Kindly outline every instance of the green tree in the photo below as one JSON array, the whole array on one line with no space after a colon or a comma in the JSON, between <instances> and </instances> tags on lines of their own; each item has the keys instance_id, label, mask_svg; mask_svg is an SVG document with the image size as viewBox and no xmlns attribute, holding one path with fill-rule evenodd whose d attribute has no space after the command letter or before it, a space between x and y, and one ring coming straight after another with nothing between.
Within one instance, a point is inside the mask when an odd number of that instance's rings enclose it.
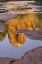
<instances>
[{"instance_id":1,"label":"green tree","mask_svg":"<svg viewBox=\"0 0 42 64\"><path fill-rule=\"evenodd\" d=\"M36 1L37 6L38 5L42 5L42 0L33 0L31 1Z\"/></svg>"}]
</instances>

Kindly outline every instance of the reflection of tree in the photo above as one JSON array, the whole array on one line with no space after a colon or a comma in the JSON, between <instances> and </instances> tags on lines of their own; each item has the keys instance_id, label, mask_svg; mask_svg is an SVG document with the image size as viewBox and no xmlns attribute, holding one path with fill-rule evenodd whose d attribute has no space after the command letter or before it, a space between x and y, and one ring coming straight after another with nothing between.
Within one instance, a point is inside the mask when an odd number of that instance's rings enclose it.
<instances>
[{"instance_id":1,"label":"reflection of tree","mask_svg":"<svg viewBox=\"0 0 42 64\"><path fill-rule=\"evenodd\" d=\"M3 41L6 36L7 32L7 28L5 31L1 32L0 33L0 41ZM6 23L3 23L5 27L7 27Z\"/></svg>"},{"instance_id":2,"label":"reflection of tree","mask_svg":"<svg viewBox=\"0 0 42 64\"><path fill-rule=\"evenodd\" d=\"M42 5L42 0L32 0L37 2L35 3L38 5Z\"/></svg>"},{"instance_id":3,"label":"reflection of tree","mask_svg":"<svg viewBox=\"0 0 42 64\"><path fill-rule=\"evenodd\" d=\"M6 36L7 30L6 30L2 32L0 32L0 41L4 41L3 40Z\"/></svg>"},{"instance_id":4,"label":"reflection of tree","mask_svg":"<svg viewBox=\"0 0 42 64\"><path fill-rule=\"evenodd\" d=\"M42 14L38 14L37 16L39 20L38 25L38 27L40 27L42 31Z\"/></svg>"}]
</instances>

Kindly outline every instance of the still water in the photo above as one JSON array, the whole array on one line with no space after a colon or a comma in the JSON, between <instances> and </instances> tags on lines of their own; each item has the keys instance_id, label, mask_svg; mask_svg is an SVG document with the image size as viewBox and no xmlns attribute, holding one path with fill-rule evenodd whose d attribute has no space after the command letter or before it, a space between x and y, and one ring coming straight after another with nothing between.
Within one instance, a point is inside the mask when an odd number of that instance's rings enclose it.
<instances>
[{"instance_id":1,"label":"still water","mask_svg":"<svg viewBox=\"0 0 42 64\"><path fill-rule=\"evenodd\" d=\"M29 38L26 39L26 43L20 47L18 48L12 46L9 41L8 36L7 34L6 37L1 43L0 41L0 57L6 57L15 58L19 58L23 56L25 52L26 52L33 49L34 48L39 47L37 46L42 46L42 41L29 39Z\"/></svg>"},{"instance_id":2,"label":"still water","mask_svg":"<svg viewBox=\"0 0 42 64\"><path fill-rule=\"evenodd\" d=\"M26 35L19 33L18 35L17 32L19 30L25 29L28 30L42 30L42 6L37 6L36 4L36 7L33 3L35 2L29 2L29 4L28 4L27 0L26 2L22 2L22 5L21 2L12 2L0 3L1 7L0 5L0 13L8 13L6 14L11 13L18 13L19 15L17 17L10 20L3 21L5 20L1 21L3 24L5 28L6 26L6 30L5 30L2 32L0 31L0 57L6 57L15 58L19 58L23 56L25 52L33 49L34 48L39 47L37 46L42 46L42 41L38 40L34 40L32 39L26 38ZM2 30L4 29L0 29L1 30ZM25 3L25 4L24 5L24 3ZM29 6L28 7L28 5L29 5ZM29 13L28 14L28 12L29 12ZM4 15L3 14L3 16L4 16ZM1 17L1 16L0 15L0 17ZM1 26L2 28L2 25Z\"/></svg>"}]
</instances>

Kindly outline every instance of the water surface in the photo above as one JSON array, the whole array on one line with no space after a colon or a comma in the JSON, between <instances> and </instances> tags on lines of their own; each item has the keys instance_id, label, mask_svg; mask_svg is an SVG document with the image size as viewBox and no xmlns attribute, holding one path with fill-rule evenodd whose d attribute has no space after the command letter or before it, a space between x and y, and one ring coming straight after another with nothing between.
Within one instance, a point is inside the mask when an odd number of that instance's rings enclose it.
<instances>
[{"instance_id":1,"label":"water surface","mask_svg":"<svg viewBox=\"0 0 42 64\"><path fill-rule=\"evenodd\" d=\"M19 58L23 56L25 52L26 52L33 49L34 48L39 47L37 46L42 46L42 41L38 40L33 40L28 38L26 39L26 43L20 47L18 48L12 46L9 41L8 36L7 34L6 37L1 43L0 41L0 57L6 57L15 58Z\"/></svg>"},{"instance_id":2,"label":"water surface","mask_svg":"<svg viewBox=\"0 0 42 64\"><path fill-rule=\"evenodd\" d=\"M42 46L42 41L39 40L33 40L33 39L26 38L26 36L24 34L19 34L17 35L17 31L22 29L26 29L26 30L42 30L42 6L39 5L38 7L36 4L34 4L34 2L31 2L29 1L27 2L26 0L25 5L23 1L22 5L21 2L12 2L11 0L10 2L6 2L6 3L0 3L1 6L0 6L0 13L7 13L8 14L8 13L18 13L19 15L17 16L17 18L14 19L15 18L12 19L7 21L1 21L4 25L6 27L6 30L4 30L3 32L0 32L0 57L10 57L10 58L19 58L23 56L25 52L29 51L29 50L32 50L34 48L38 47L38 46ZM30 3L28 4L28 3ZM30 5L28 6L28 5ZM2 27L2 26L1 27Z\"/></svg>"}]
</instances>

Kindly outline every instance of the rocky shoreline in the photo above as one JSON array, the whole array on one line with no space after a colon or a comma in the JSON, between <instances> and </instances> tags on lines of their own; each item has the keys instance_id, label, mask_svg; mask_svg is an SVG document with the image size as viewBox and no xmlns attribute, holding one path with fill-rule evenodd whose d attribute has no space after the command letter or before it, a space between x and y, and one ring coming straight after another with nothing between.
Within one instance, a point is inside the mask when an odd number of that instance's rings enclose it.
<instances>
[{"instance_id":1,"label":"rocky shoreline","mask_svg":"<svg viewBox=\"0 0 42 64\"><path fill-rule=\"evenodd\" d=\"M17 59L5 57L0 57L0 64L42 64L42 46L41 46L39 47L38 47L26 52L24 55L25 56L20 57L22 58Z\"/></svg>"}]
</instances>

